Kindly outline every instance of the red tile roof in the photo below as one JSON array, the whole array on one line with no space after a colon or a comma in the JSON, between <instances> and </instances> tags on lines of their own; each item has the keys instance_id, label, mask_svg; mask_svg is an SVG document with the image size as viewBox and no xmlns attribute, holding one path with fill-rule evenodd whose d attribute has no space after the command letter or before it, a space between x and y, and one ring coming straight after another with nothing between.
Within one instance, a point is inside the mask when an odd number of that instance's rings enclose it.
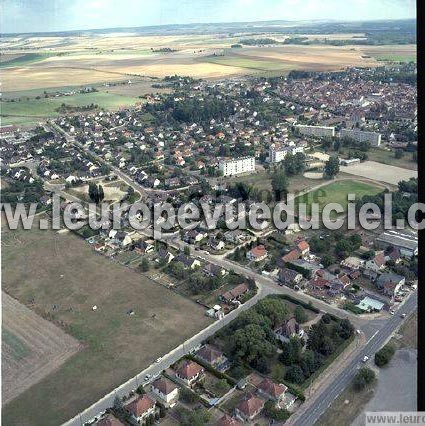
<instances>
[{"instance_id":1,"label":"red tile roof","mask_svg":"<svg viewBox=\"0 0 425 426\"><path fill-rule=\"evenodd\" d=\"M94 424L97 426L124 426L124 424L114 416L112 414L108 414L107 416L101 419Z\"/></svg>"},{"instance_id":2,"label":"red tile roof","mask_svg":"<svg viewBox=\"0 0 425 426\"><path fill-rule=\"evenodd\" d=\"M293 250L292 250L282 257L282 261L285 262L290 262L298 259L300 256L301 255L299 251L295 249Z\"/></svg>"},{"instance_id":3,"label":"red tile roof","mask_svg":"<svg viewBox=\"0 0 425 426\"><path fill-rule=\"evenodd\" d=\"M236 419L226 414L224 414L224 416L220 418L218 422L217 421L217 426L236 426L243 425L243 423Z\"/></svg>"},{"instance_id":4,"label":"red tile roof","mask_svg":"<svg viewBox=\"0 0 425 426\"><path fill-rule=\"evenodd\" d=\"M210 363L212 363L223 355L220 351L207 344L200 349L197 354L200 357Z\"/></svg>"},{"instance_id":5,"label":"red tile roof","mask_svg":"<svg viewBox=\"0 0 425 426\"><path fill-rule=\"evenodd\" d=\"M177 387L172 381L166 378L162 377L160 378L159 378L153 382L152 387L158 390L163 394L167 395L174 391Z\"/></svg>"},{"instance_id":6,"label":"red tile roof","mask_svg":"<svg viewBox=\"0 0 425 426\"><path fill-rule=\"evenodd\" d=\"M278 398L283 394L286 392L287 388L284 384L278 384L274 383L271 379L266 378L259 384L258 388L260 389L265 393L274 397L274 398Z\"/></svg>"},{"instance_id":7,"label":"red tile roof","mask_svg":"<svg viewBox=\"0 0 425 426\"><path fill-rule=\"evenodd\" d=\"M257 258L260 258L267 255L267 251L264 246L265 245L258 245L250 250L251 255L252 255Z\"/></svg>"},{"instance_id":8,"label":"red tile roof","mask_svg":"<svg viewBox=\"0 0 425 426\"><path fill-rule=\"evenodd\" d=\"M246 416L250 418L252 417L263 408L265 404L265 400L264 400L253 395L249 395L247 398L239 402L238 406L237 404L237 409L241 411Z\"/></svg>"},{"instance_id":9,"label":"red tile roof","mask_svg":"<svg viewBox=\"0 0 425 426\"><path fill-rule=\"evenodd\" d=\"M155 406L155 401L148 396L146 395L142 395L133 401L125 405L125 409L131 413L136 417L140 417L150 409Z\"/></svg>"},{"instance_id":10,"label":"red tile roof","mask_svg":"<svg viewBox=\"0 0 425 426\"><path fill-rule=\"evenodd\" d=\"M203 367L200 366L200 365L193 361L187 361L177 370L177 374L182 378L186 379L190 379L194 377L203 371Z\"/></svg>"},{"instance_id":11,"label":"red tile roof","mask_svg":"<svg viewBox=\"0 0 425 426\"><path fill-rule=\"evenodd\" d=\"M226 301L230 301L240 296L249 290L248 286L244 283L237 286L231 290L226 292L221 295Z\"/></svg>"},{"instance_id":12,"label":"red tile roof","mask_svg":"<svg viewBox=\"0 0 425 426\"><path fill-rule=\"evenodd\" d=\"M304 241L300 241L297 245L297 246L300 251L309 250L310 248L309 244L306 241L302 240Z\"/></svg>"}]
</instances>

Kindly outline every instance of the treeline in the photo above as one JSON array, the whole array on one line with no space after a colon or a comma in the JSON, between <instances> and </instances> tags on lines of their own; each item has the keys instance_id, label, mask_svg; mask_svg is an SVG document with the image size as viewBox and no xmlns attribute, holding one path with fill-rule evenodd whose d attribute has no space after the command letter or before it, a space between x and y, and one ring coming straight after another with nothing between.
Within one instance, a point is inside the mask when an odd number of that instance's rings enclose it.
<instances>
[{"instance_id":1,"label":"treeline","mask_svg":"<svg viewBox=\"0 0 425 426\"><path fill-rule=\"evenodd\" d=\"M418 202L417 185L417 178L412 178L408 181L403 181L399 182L399 189L392 194L392 216L393 224L396 224L397 219L408 219L408 213L409 209L413 204ZM380 208L381 212L384 212L384 206L385 194L389 193L388 189L375 195L366 195L356 202L356 208L357 212L365 203L374 203Z\"/></svg>"},{"instance_id":2,"label":"treeline","mask_svg":"<svg viewBox=\"0 0 425 426\"><path fill-rule=\"evenodd\" d=\"M248 39L244 39L240 40L240 44L245 45L251 45L249 46L256 45L266 45L279 44L281 43L276 40L271 38L252 38Z\"/></svg>"},{"instance_id":3,"label":"treeline","mask_svg":"<svg viewBox=\"0 0 425 426\"><path fill-rule=\"evenodd\" d=\"M174 95L166 98L162 103L153 105L147 105L146 108L148 112L154 113L158 111L167 112L165 111L170 111L170 117L179 122L189 123L210 121L211 119L222 120L233 114L234 110L234 106L232 101L227 99L220 99L213 97L205 97L203 101L192 98L186 98L183 100L175 101Z\"/></svg>"}]
</instances>

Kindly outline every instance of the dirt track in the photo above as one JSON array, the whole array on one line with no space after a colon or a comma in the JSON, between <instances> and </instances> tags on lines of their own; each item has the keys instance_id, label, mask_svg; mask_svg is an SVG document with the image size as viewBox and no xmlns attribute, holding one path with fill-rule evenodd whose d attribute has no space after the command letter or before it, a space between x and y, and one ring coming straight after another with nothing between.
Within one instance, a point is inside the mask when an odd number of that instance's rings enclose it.
<instances>
[{"instance_id":1,"label":"dirt track","mask_svg":"<svg viewBox=\"0 0 425 426\"><path fill-rule=\"evenodd\" d=\"M47 321L2 291L2 315L3 323L2 346L2 405L6 404L59 367L71 356L79 350L80 345L78 341L53 324Z\"/></svg>"}]
</instances>

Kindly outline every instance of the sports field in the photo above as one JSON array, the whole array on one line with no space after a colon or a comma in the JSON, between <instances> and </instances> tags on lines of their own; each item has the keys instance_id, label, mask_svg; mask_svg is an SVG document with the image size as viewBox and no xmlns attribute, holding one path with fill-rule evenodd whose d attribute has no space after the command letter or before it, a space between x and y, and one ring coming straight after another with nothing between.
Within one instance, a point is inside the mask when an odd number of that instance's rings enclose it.
<instances>
[{"instance_id":1,"label":"sports field","mask_svg":"<svg viewBox=\"0 0 425 426\"><path fill-rule=\"evenodd\" d=\"M352 180L344 180L331 183L308 193L301 196L295 199L295 203L297 206L301 203L307 204L307 214L311 214L311 206L314 202L319 205L319 211L322 211L325 205L331 203L338 203L346 210L348 202L347 198L348 194L356 194L356 201L365 195L374 195L380 192L382 192L383 188L379 186L363 182Z\"/></svg>"},{"instance_id":2,"label":"sports field","mask_svg":"<svg viewBox=\"0 0 425 426\"><path fill-rule=\"evenodd\" d=\"M57 425L70 418L137 373L210 323L202 308L198 305L157 284L145 277L98 254L83 240L71 233L56 233L52 231L11 231L2 227L2 258L3 289L21 302L26 303L33 299L33 309L42 316L58 324L83 344L84 348L69 359L59 368L5 406L2 415L4 425ZM130 309L134 310L134 316L126 314ZM95 304L98 310L91 310Z\"/></svg>"}]
</instances>

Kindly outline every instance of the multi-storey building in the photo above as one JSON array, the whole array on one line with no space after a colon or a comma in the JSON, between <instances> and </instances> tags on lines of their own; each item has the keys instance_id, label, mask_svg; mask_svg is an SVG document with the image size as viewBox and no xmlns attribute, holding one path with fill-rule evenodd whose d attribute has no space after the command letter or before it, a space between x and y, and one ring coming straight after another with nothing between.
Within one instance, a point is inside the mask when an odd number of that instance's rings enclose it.
<instances>
[{"instance_id":1,"label":"multi-storey building","mask_svg":"<svg viewBox=\"0 0 425 426\"><path fill-rule=\"evenodd\" d=\"M255 157L242 157L234 159L226 160L221 160L219 163L219 169L223 172L223 176L227 176L236 175L242 173L250 172L255 171Z\"/></svg>"}]
</instances>

